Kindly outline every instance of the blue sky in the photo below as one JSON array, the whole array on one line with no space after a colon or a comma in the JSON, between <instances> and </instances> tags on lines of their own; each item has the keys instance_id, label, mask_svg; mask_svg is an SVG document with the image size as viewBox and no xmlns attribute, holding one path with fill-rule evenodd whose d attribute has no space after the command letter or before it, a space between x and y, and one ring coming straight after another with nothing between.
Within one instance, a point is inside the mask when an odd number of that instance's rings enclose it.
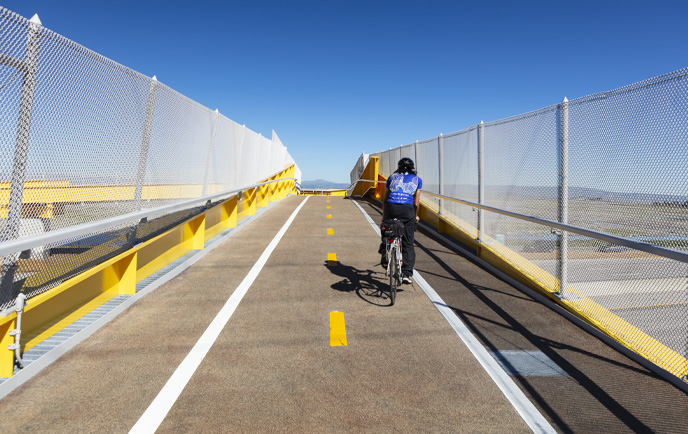
<instances>
[{"instance_id":1,"label":"blue sky","mask_svg":"<svg viewBox=\"0 0 688 434\"><path fill-rule=\"evenodd\" d=\"M493 121L585 95L609 90L688 66L686 53L688 2L684 1L488 1L479 2L329 1L132 1L10 0L1 5L28 18L37 12L45 27L145 75L152 76L181 93L268 137L273 128L300 166L305 180L321 178L337 182L348 182L349 173L361 152L374 152L470 127L482 121Z\"/></svg>"}]
</instances>

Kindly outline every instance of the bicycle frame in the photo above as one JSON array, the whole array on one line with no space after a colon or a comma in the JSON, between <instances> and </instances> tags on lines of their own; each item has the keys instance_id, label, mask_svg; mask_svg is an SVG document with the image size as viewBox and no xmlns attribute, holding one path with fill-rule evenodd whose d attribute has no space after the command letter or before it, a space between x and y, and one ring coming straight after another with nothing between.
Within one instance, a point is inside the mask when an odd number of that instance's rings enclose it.
<instances>
[{"instance_id":1,"label":"bicycle frame","mask_svg":"<svg viewBox=\"0 0 688 434\"><path fill-rule=\"evenodd\" d=\"M388 263L385 275L390 277L390 297L392 306L395 303L396 291L402 280L401 271L403 261L401 249L401 241L400 237L395 237L390 239L386 246ZM396 260L396 264L392 263Z\"/></svg>"}]
</instances>

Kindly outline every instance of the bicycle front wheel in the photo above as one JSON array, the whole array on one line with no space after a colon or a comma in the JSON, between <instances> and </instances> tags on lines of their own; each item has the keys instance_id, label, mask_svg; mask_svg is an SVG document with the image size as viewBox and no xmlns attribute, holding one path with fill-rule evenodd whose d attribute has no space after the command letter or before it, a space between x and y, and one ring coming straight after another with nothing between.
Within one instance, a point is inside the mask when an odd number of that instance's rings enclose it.
<instances>
[{"instance_id":1,"label":"bicycle front wheel","mask_svg":"<svg viewBox=\"0 0 688 434\"><path fill-rule=\"evenodd\" d=\"M399 269L398 271L397 249L391 249L390 256L390 295L391 305L394 305L397 289L398 281L398 277Z\"/></svg>"}]
</instances>

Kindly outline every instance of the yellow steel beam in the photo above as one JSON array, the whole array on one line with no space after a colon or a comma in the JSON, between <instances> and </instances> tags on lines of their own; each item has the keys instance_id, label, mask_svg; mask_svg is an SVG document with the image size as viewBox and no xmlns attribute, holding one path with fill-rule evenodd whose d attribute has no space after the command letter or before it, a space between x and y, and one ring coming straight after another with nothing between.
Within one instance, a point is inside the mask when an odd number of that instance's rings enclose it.
<instances>
[{"instance_id":1,"label":"yellow steel beam","mask_svg":"<svg viewBox=\"0 0 688 434\"><path fill-rule=\"evenodd\" d=\"M238 220L242 220L244 218L248 216L255 215L256 210L257 200L258 188L253 188L242 191L241 200L238 207Z\"/></svg>"},{"instance_id":2,"label":"yellow steel beam","mask_svg":"<svg viewBox=\"0 0 688 434\"><path fill-rule=\"evenodd\" d=\"M279 199L276 186L271 197L269 185L243 191L241 203L236 195L216 206L183 222L167 231L91 268L47 291L30 299L22 317L23 350L31 348L107 301L118 294L135 294L136 283L193 249L203 249L206 240L230 227L236 227L237 221L255 213L256 206L261 202L265 207L271 198ZM129 188L133 192L133 187L114 188L108 187L64 187L65 181L30 181L27 187L46 186L56 189L42 197L28 196L34 200L43 200L51 196L60 198L59 202L65 202L64 195L54 193L60 188L63 193L69 189L77 194L69 201L78 202L80 198L87 197L94 201L92 194L103 194L98 200L122 200L122 194L129 194ZM14 353L6 348L14 341L10 333L16 326L16 312L0 318L0 377L8 377L12 375L14 363ZM151 189L142 197L170 198L188 194L195 198L200 194L192 190L198 186L186 189L178 186L168 188ZM54 271L44 270L37 280L53 278ZM82 254L84 265L93 260L93 254ZM93 249L105 250L115 248L104 244ZM293 166L284 172L294 171ZM9 187L0 183L0 188Z\"/></svg>"},{"instance_id":3,"label":"yellow steel beam","mask_svg":"<svg viewBox=\"0 0 688 434\"><path fill-rule=\"evenodd\" d=\"M218 205L210 209L206 213L206 223L205 240L208 240L227 229L232 227L236 227L237 221L237 210L238 200L237 196L233 196L233 197Z\"/></svg>"},{"instance_id":4,"label":"yellow steel beam","mask_svg":"<svg viewBox=\"0 0 688 434\"><path fill-rule=\"evenodd\" d=\"M270 199L269 194L269 185L261 185L259 187L257 201L257 207L260 208L267 207L269 203Z\"/></svg>"},{"instance_id":5,"label":"yellow steel beam","mask_svg":"<svg viewBox=\"0 0 688 434\"><path fill-rule=\"evenodd\" d=\"M236 196L226 202L192 218L161 234L84 272L41 294L30 299L22 317L22 347L24 351L31 348L118 294L135 294L136 282L142 280L192 249L202 249L205 241L206 212L219 213L220 219L213 217L214 227L223 227L236 226ZM0 319L0 350L0 377L8 377L12 375L14 356L6 347L14 340L8 333L15 328L16 312Z\"/></svg>"},{"instance_id":6,"label":"yellow steel beam","mask_svg":"<svg viewBox=\"0 0 688 434\"><path fill-rule=\"evenodd\" d=\"M88 312L74 313L80 307L90 303L98 298L101 304L118 294L133 294L135 290L136 278L136 252L127 251L102 263L98 266L84 272L48 291L29 300L22 317L23 350L33 347L41 341L55 332L58 323L63 323L67 317L71 317L71 323ZM12 376L14 353L3 346L0 350L0 376L7 377ZM16 319L16 312L0 319L0 329L4 336L0 339L3 343L10 340L3 334L8 333L14 326Z\"/></svg>"}]
</instances>

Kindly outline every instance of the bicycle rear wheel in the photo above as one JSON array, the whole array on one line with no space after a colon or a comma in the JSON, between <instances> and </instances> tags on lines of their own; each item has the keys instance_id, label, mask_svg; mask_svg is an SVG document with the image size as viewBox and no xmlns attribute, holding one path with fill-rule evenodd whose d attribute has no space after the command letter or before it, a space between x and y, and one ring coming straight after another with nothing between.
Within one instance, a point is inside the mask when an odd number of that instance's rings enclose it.
<instances>
[{"instance_id":1,"label":"bicycle rear wheel","mask_svg":"<svg viewBox=\"0 0 688 434\"><path fill-rule=\"evenodd\" d=\"M397 251L394 247L390 252L390 271L389 275L390 279L390 295L391 305L394 305L397 289L398 283L398 275L399 271L398 268Z\"/></svg>"}]
</instances>

